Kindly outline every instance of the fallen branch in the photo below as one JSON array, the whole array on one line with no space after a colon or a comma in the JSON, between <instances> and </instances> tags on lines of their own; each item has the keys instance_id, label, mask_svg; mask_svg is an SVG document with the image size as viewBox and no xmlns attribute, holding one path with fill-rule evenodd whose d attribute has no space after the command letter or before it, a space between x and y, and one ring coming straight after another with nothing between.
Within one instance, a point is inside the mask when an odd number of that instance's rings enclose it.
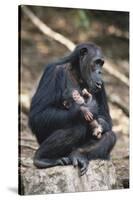
<instances>
[{"instance_id":1,"label":"fallen branch","mask_svg":"<svg viewBox=\"0 0 133 200\"><path fill-rule=\"evenodd\" d=\"M21 137L21 141L22 140L30 142L35 142L35 138L23 137Z\"/></svg>"},{"instance_id":2,"label":"fallen branch","mask_svg":"<svg viewBox=\"0 0 133 200\"><path fill-rule=\"evenodd\" d=\"M27 6L22 6L22 9L26 15L39 30L44 34L48 36L62 44L66 47L71 51L77 46L71 41L67 38L60 34L54 31L50 28L35 15ZM108 64L109 65L105 65L105 70L110 74L115 77L128 86L129 86L129 81L127 77L123 74L117 70L113 68Z\"/></svg>"},{"instance_id":3,"label":"fallen branch","mask_svg":"<svg viewBox=\"0 0 133 200\"><path fill-rule=\"evenodd\" d=\"M129 81L127 77L123 74L117 70L115 69L116 68L111 66L112 64L113 66L112 62L111 65L110 64L109 62L106 62L105 66L104 64L104 69L111 75L118 79L122 82L128 86L129 86Z\"/></svg>"},{"instance_id":4,"label":"fallen branch","mask_svg":"<svg viewBox=\"0 0 133 200\"><path fill-rule=\"evenodd\" d=\"M34 146L30 144L26 144L25 142L21 140L20 145L20 147L28 148L32 150L37 150L37 147Z\"/></svg>"},{"instance_id":5,"label":"fallen branch","mask_svg":"<svg viewBox=\"0 0 133 200\"><path fill-rule=\"evenodd\" d=\"M22 6L24 12L30 19L35 26L39 28L39 30L48 36L57 41L63 44L64 45L71 51L75 48L75 44L65 37L58 33L54 31L45 24L37 17L35 15L29 8L26 7L28 6Z\"/></svg>"},{"instance_id":6,"label":"fallen branch","mask_svg":"<svg viewBox=\"0 0 133 200\"><path fill-rule=\"evenodd\" d=\"M108 98L110 102L120 108L126 115L127 116L129 116L129 110L126 104L123 103L118 96L110 95L112 96L108 95Z\"/></svg>"}]
</instances>

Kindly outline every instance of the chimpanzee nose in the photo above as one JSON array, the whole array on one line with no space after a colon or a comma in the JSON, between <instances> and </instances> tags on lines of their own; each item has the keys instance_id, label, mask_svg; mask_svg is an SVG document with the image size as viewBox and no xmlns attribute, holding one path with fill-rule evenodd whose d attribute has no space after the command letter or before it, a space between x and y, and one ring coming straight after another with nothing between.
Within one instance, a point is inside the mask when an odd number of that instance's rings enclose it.
<instances>
[{"instance_id":1,"label":"chimpanzee nose","mask_svg":"<svg viewBox=\"0 0 133 200\"><path fill-rule=\"evenodd\" d=\"M96 83L96 87L99 88L101 88L102 84L102 81L97 81Z\"/></svg>"}]
</instances>

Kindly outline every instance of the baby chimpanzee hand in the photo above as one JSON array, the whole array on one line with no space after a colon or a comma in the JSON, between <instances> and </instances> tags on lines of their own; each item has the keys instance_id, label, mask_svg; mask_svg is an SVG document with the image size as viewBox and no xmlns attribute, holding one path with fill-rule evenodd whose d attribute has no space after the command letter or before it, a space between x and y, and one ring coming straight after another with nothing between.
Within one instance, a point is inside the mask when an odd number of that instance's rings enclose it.
<instances>
[{"instance_id":1,"label":"baby chimpanzee hand","mask_svg":"<svg viewBox=\"0 0 133 200\"><path fill-rule=\"evenodd\" d=\"M80 109L82 113L83 113L86 120L90 122L91 121L93 120L93 114L89 111L87 107L83 106L81 106Z\"/></svg>"}]
</instances>

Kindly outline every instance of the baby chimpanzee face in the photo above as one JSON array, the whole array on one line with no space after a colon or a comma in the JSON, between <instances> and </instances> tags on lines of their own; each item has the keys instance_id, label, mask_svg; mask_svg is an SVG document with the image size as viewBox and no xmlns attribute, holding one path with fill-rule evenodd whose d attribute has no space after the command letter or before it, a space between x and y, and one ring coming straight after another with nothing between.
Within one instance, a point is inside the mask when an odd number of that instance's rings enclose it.
<instances>
[{"instance_id":1,"label":"baby chimpanzee face","mask_svg":"<svg viewBox=\"0 0 133 200\"><path fill-rule=\"evenodd\" d=\"M73 90L72 93L72 97L75 102L79 104L85 103L84 102L84 100L82 96L80 96L80 92L79 94L78 90Z\"/></svg>"},{"instance_id":2,"label":"baby chimpanzee face","mask_svg":"<svg viewBox=\"0 0 133 200\"><path fill-rule=\"evenodd\" d=\"M79 90L73 90L72 92L72 96L73 100L77 101L80 97L80 95L78 91Z\"/></svg>"}]
</instances>

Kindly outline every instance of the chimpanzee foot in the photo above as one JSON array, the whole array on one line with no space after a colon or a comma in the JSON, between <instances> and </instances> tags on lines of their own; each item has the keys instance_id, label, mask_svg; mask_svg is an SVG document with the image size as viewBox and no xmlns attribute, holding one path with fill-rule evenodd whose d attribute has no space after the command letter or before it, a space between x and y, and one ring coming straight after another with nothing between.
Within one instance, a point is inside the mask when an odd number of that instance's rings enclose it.
<instances>
[{"instance_id":1,"label":"chimpanzee foot","mask_svg":"<svg viewBox=\"0 0 133 200\"><path fill-rule=\"evenodd\" d=\"M97 137L97 139L100 139L102 136L102 130L103 132L101 125L100 125L93 130L93 134L92 135Z\"/></svg>"},{"instance_id":2,"label":"chimpanzee foot","mask_svg":"<svg viewBox=\"0 0 133 200\"><path fill-rule=\"evenodd\" d=\"M75 151L71 153L70 156L71 161L73 166L76 167L78 166L80 169L80 175L83 176L87 171L89 162L86 156L77 151Z\"/></svg>"},{"instance_id":3,"label":"chimpanzee foot","mask_svg":"<svg viewBox=\"0 0 133 200\"><path fill-rule=\"evenodd\" d=\"M59 159L58 160L59 165L70 165L71 163L71 162L70 158L66 157L63 157Z\"/></svg>"},{"instance_id":4,"label":"chimpanzee foot","mask_svg":"<svg viewBox=\"0 0 133 200\"><path fill-rule=\"evenodd\" d=\"M88 164L90 164L85 162L84 163L82 168L80 168L80 176L84 176L82 175L86 174L88 168Z\"/></svg>"}]
</instances>

